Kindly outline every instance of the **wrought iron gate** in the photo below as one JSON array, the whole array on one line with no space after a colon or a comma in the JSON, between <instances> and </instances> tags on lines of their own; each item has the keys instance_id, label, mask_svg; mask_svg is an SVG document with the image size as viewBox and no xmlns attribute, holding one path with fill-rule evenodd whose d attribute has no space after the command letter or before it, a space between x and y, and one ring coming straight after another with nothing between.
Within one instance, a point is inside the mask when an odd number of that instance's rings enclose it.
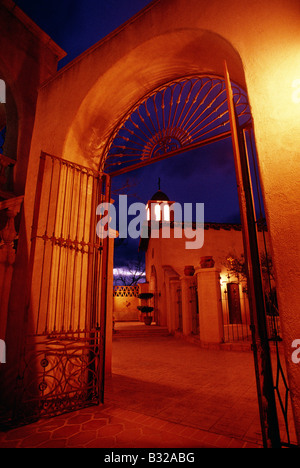
<instances>
[{"instance_id":1,"label":"wrought iron gate","mask_svg":"<svg viewBox=\"0 0 300 468\"><path fill-rule=\"evenodd\" d=\"M109 198L109 185L106 177L93 170L44 153L41 154L31 240L32 244L30 261L31 277L31 297L28 315L28 320L20 366L15 419L27 422L39 417L56 415L86 406L97 404L103 400L103 390L105 350L106 285L108 249L108 240L100 240L96 233L96 208L99 203Z\"/></svg>"},{"instance_id":2,"label":"wrought iron gate","mask_svg":"<svg viewBox=\"0 0 300 468\"><path fill-rule=\"evenodd\" d=\"M231 282L232 283L227 283L228 304L229 310L229 320L231 324L241 324L242 322L241 309L240 300L239 289L239 285L240 284Z\"/></svg>"},{"instance_id":3,"label":"wrought iron gate","mask_svg":"<svg viewBox=\"0 0 300 468\"><path fill-rule=\"evenodd\" d=\"M288 397L289 391L280 361L278 346L278 341L275 340L277 361L276 384L274 382L270 352L270 348L266 317L266 303L263 289L261 261L259 257L257 233L258 226L253 197L252 183L249 159L247 150L246 127L242 128L239 124L226 62L224 66L232 139L242 225L244 249L246 263L250 309L252 340L252 346L254 358L258 398L263 442L265 448L280 448L284 446L293 447L290 442L287 411ZM283 441L279 427L275 393L276 392L285 421L285 429L288 439L287 443ZM279 377L283 380L285 391L285 396L283 400L279 390Z\"/></svg>"}]
</instances>

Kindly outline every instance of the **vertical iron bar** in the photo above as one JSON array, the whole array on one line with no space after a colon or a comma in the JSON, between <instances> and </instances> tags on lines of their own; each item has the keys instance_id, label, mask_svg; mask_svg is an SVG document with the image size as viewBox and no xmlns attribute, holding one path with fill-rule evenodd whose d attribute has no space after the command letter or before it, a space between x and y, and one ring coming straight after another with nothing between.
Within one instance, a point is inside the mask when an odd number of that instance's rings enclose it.
<instances>
[{"instance_id":1,"label":"vertical iron bar","mask_svg":"<svg viewBox=\"0 0 300 468\"><path fill-rule=\"evenodd\" d=\"M90 270L91 277L89 282L91 287L90 291L91 311L91 320L90 325L92 329L97 328L97 295L99 292L97 287L99 271L98 264L98 251L96 239L96 211L98 199L98 179L93 177L93 192L91 208L91 217L90 236L90 240L92 252L91 259L91 272Z\"/></svg>"},{"instance_id":2,"label":"vertical iron bar","mask_svg":"<svg viewBox=\"0 0 300 468\"><path fill-rule=\"evenodd\" d=\"M57 271L57 276L55 296L55 309L54 320L53 331L56 331L64 332L64 312L61 321L61 330L56 330L56 325L58 306L59 291L59 287L61 275L61 264L62 256L63 240L64 242L63 235L63 224L65 209L66 196L67 186L68 166L64 163L59 167L61 172L64 165L66 168L66 174L63 192L64 193L63 198L63 212L61 213L60 238L57 242L59 249L59 259ZM59 186L58 189L59 192ZM59 321L58 324L59 326Z\"/></svg>"},{"instance_id":3,"label":"vertical iron bar","mask_svg":"<svg viewBox=\"0 0 300 468\"><path fill-rule=\"evenodd\" d=\"M84 205L84 219L82 227L82 239L81 244L82 248L81 253L82 253L81 258L81 265L80 284L79 307L79 316L78 323L81 324L82 306L81 306L83 295L82 289L83 284L84 272L84 262L85 254L87 254L87 258L89 255L88 248L88 242L86 242L85 233L85 229L87 218L88 194L89 177L89 173L86 172L85 194ZM89 316L88 317L87 297L85 293L85 305L84 310L85 318L84 329L89 331L89 324L88 320ZM87 287L87 278L85 281L86 289ZM85 247L87 247L87 251L85 251Z\"/></svg>"},{"instance_id":4,"label":"vertical iron bar","mask_svg":"<svg viewBox=\"0 0 300 468\"><path fill-rule=\"evenodd\" d=\"M78 241L79 227L80 211L81 193L82 171L77 170L77 179L79 178L78 184L77 205L77 211L76 226L74 244L74 257L73 274L72 283L71 306L71 310L76 310L76 305L74 308L74 303L77 304L74 297L75 285L77 277L77 273L78 267L77 269L78 258L79 246L78 248L79 240ZM80 328L77 321L77 328L76 325L76 318L74 314L74 331L75 329L79 332ZM79 171L79 176L78 174Z\"/></svg>"},{"instance_id":5,"label":"vertical iron bar","mask_svg":"<svg viewBox=\"0 0 300 468\"><path fill-rule=\"evenodd\" d=\"M70 295L68 290L70 286L68 278L70 267L69 268L70 258L73 252L70 248L71 242L71 226L73 211L74 182L76 170L73 166L68 166L68 170L69 176L71 180L71 187L69 190L70 194L69 201L70 210L69 214L69 218L65 225L67 229L65 235L66 244L65 249L65 261L64 284L63 309L65 312L66 327L66 331L74 331L71 326L72 320L72 309L70 308L70 304L68 304L69 312L67 309L67 304L66 302Z\"/></svg>"},{"instance_id":6,"label":"vertical iron bar","mask_svg":"<svg viewBox=\"0 0 300 468\"><path fill-rule=\"evenodd\" d=\"M91 208L89 221L90 223L89 227L89 231L90 232L86 233L85 226L87 221L85 216L84 235L87 235L86 241L87 253L87 273L86 277L85 298L85 306L86 330L89 332L91 329L91 318L92 314L91 307L91 290L93 283L92 273L93 263L93 248L90 237L91 233L92 221L91 216L93 215L92 210L94 193L93 192L93 186L91 192L91 197L89 194L89 187L91 174L87 172L87 183L86 190L87 188L86 195L87 199L86 200L87 204L92 207ZM93 184L93 178L92 181Z\"/></svg>"},{"instance_id":7,"label":"vertical iron bar","mask_svg":"<svg viewBox=\"0 0 300 468\"><path fill-rule=\"evenodd\" d=\"M102 292L101 294L102 288L102 277L103 259L102 254L103 256L103 249L104 247L102 238L98 238L98 247L99 263L99 267L98 282L97 286L98 296L97 295L98 303L98 315L97 317L99 329L100 329L101 325L102 316L101 315L101 309L102 305L101 302ZM101 177L98 181L98 200L102 202L105 200L105 189L103 181L103 177ZM111 197L111 192L110 195Z\"/></svg>"},{"instance_id":8,"label":"vertical iron bar","mask_svg":"<svg viewBox=\"0 0 300 468\"><path fill-rule=\"evenodd\" d=\"M280 448L281 446L277 415L271 364L269 344L266 327L265 306L262 285L261 273L258 250L256 226L248 164L244 146L245 142L241 140L241 135L238 130L238 125L229 75L226 62L224 64L228 106L232 136L233 149L235 162L240 209L241 214L245 255L248 276L250 309L252 321L252 338L256 375L256 379L260 413L263 441L265 448Z\"/></svg>"},{"instance_id":9,"label":"vertical iron bar","mask_svg":"<svg viewBox=\"0 0 300 468\"><path fill-rule=\"evenodd\" d=\"M91 194L90 207L91 205L90 214L89 239L88 246L88 263L87 284L86 289L87 311L89 314L88 330L93 330L95 327L95 318L96 314L94 298L95 282L95 245L96 229L95 229L97 194L96 189L95 180L94 176L91 176Z\"/></svg>"},{"instance_id":10,"label":"vertical iron bar","mask_svg":"<svg viewBox=\"0 0 300 468\"><path fill-rule=\"evenodd\" d=\"M272 325L271 335L275 342L276 356L277 367L276 376L276 382L275 389L277 393L278 399L284 420L287 439L288 440L287 445L291 447L289 428L288 413L287 415L288 405L289 389L281 363L278 344L280 340L280 336L278 333L278 322L277 322L272 308L271 315L271 327ZM255 177L255 181L261 220L263 217L263 202L261 198L258 170L253 145L253 130L251 127L247 129L250 143L251 154ZM275 308L274 299L272 293L271 274L270 270L269 257L265 232L263 229L263 235L264 249L266 258L269 293L271 294L271 300L272 298L271 307ZM279 372L280 373L286 390L285 400L285 404L283 404L278 385Z\"/></svg>"},{"instance_id":11,"label":"vertical iron bar","mask_svg":"<svg viewBox=\"0 0 300 468\"><path fill-rule=\"evenodd\" d=\"M109 234L103 240L102 261L101 284L101 296L100 319L100 343L101 347L100 366L100 390L99 388L101 402L104 403L104 395L105 373L106 330L107 310L108 284L108 278L109 244ZM111 180L110 176L105 174L103 177L103 182L105 198L104 200L108 207L110 202L111 196Z\"/></svg>"},{"instance_id":12,"label":"vertical iron bar","mask_svg":"<svg viewBox=\"0 0 300 468\"><path fill-rule=\"evenodd\" d=\"M53 255L55 248L55 231L57 219L58 206L60 181L61 177L61 161L58 161L53 158L52 159L55 165L55 163L59 164L59 168L58 183L56 192L55 209L55 214L53 224L53 230L51 244L52 244L51 249L50 265L49 280L48 294L47 301L47 309L45 323L45 333L49 332L49 318L50 300L51 282L53 266Z\"/></svg>"},{"instance_id":13,"label":"vertical iron bar","mask_svg":"<svg viewBox=\"0 0 300 468\"><path fill-rule=\"evenodd\" d=\"M51 170L51 176L49 194L47 212L46 224L44 233L44 237L43 242L44 242L43 251L42 263L41 272L40 279L41 277L39 296L38 312L36 324L36 334L38 334L40 317L40 313L42 297L43 283L44 273L45 263L46 249L48 233L48 228L49 216L51 201L52 190L53 178L54 165L54 161L52 158L51 163L52 163Z\"/></svg>"},{"instance_id":14,"label":"vertical iron bar","mask_svg":"<svg viewBox=\"0 0 300 468\"><path fill-rule=\"evenodd\" d=\"M94 399L97 387L97 380L95 378L97 371L97 356L101 350L99 350L98 333L96 326L96 317L97 313L95 299L95 294L97 278L96 255L97 257L96 246L96 207L98 194L97 187L97 180L99 179L92 175L92 190L90 203L91 207L90 214L89 239L88 246L88 267L86 292L87 308L87 312L89 319L87 332L89 335L89 366L88 379L89 397Z\"/></svg>"}]
</instances>

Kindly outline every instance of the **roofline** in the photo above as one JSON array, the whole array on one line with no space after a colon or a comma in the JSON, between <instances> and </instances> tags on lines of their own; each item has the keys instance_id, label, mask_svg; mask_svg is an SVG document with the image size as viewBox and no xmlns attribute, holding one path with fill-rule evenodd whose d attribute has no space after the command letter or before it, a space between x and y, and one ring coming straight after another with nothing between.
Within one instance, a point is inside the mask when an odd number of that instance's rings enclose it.
<instances>
[{"instance_id":1,"label":"roofline","mask_svg":"<svg viewBox=\"0 0 300 468\"><path fill-rule=\"evenodd\" d=\"M44 31L19 7L16 4L13 0L1 0L1 4L11 13L22 23L23 23L30 32L40 39L41 42L53 52L56 57L60 60L66 57L67 53Z\"/></svg>"},{"instance_id":2,"label":"roofline","mask_svg":"<svg viewBox=\"0 0 300 468\"><path fill-rule=\"evenodd\" d=\"M237 231L242 231L242 225L239 223L222 223L210 222L206 222L202 224L204 225L204 230L214 229L212 230L224 230L228 231L232 230ZM150 232L151 226L151 220L148 223L148 237L140 238L139 247L139 251L147 251L149 242L151 235L151 230ZM257 223L257 230L260 232L268 230L266 225ZM173 229L176 224L177 228L180 224L183 226L183 223L177 222L170 222L170 228ZM197 226L197 223L191 221L190 226L195 230ZM163 228L162 227L162 222L159 223L159 229Z\"/></svg>"}]
</instances>

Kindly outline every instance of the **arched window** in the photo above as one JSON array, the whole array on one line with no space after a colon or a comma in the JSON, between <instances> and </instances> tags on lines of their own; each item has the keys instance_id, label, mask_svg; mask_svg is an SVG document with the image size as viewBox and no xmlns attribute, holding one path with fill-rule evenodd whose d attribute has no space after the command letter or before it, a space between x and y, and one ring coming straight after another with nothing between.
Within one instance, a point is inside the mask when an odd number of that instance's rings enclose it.
<instances>
[{"instance_id":1,"label":"arched window","mask_svg":"<svg viewBox=\"0 0 300 468\"><path fill-rule=\"evenodd\" d=\"M164 204L163 219L165 222L169 222L170 220L170 206L168 204Z\"/></svg>"},{"instance_id":2,"label":"arched window","mask_svg":"<svg viewBox=\"0 0 300 468\"><path fill-rule=\"evenodd\" d=\"M155 206L154 213L155 211L155 219L156 221L160 221L161 219L161 210L160 205L158 202Z\"/></svg>"},{"instance_id":3,"label":"arched window","mask_svg":"<svg viewBox=\"0 0 300 468\"><path fill-rule=\"evenodd\" d=\"M227 138L230 131L230 124L225 81L221 78L216 76L199 76L195 75L165 83L148 94L125 114L112 133L103 153L101 167L105 173L117 173L130 167L136 167L169 154L181 152L196 145L203 145L207 142L220 139L222 135ZM236 84L232 84L233 96L240 125L244 125L252 120L246 92Z\"/></svg>"}]
</instances>

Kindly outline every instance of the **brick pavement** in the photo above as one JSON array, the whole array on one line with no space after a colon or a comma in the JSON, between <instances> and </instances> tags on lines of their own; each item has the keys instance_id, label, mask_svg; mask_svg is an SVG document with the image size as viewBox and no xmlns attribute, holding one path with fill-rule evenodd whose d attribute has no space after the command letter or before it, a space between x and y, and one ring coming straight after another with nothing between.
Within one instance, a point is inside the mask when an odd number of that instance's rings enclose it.
<instances>
[{"instance_id":1,"label":"brick pavement","mask_svg":"<svg viewBox=\"0 0 300 468\"><path fill-rule=\"evenodd\" d=\"M47 420L42 420L27 426L14 429L8 432L0 433L0 448L169 448L260 448L257 444L205 431L145 415L137 412L125 410L114 405L107 404L103 406L85 409Z\"/></svg>"},{"instance_id":2,"label":"brick pavement","mask_svg":"<svg viewBox=\"0 0 300 468\"><path fill-rule=\"evenodd\" d=\"M255 443L261 443L261 434L253 356L249 342L239 342L203 349L196 343L164 335L158 336L143 336L142 332L140 340L138 333L130 336L131 325L118 324L113 347L113 377L107 382L108 400L122 407L167 420L224 436ZM290 402L288 416L291 442L296 443L296 439ZM282 440L287 441L284 420L278 404L278 416ZM275 353L271 353L273 360L274 380L275 382L276 360ZM283 399L285 388L280 384ZM284 358L281 363L284 368Z\"/></svg>"},{"instance_id":3,"label":"brick pavement","mask_svg":"<svg viewBox=\"0 0 300 468\"><path fill-rule=\"evenodd\" d=\"M251 353L201 349L197 345L163 335L136 337L128 336L120 337L116 334L113 346L113 375L106 378L106 401L104 406L88 408L47 420L42 420L27 426L0 433L0 448L54 448L58 447L69 448L80 447L95 448L261 448L261 437L252 357Z\"/></svg>"}]
</instances>

